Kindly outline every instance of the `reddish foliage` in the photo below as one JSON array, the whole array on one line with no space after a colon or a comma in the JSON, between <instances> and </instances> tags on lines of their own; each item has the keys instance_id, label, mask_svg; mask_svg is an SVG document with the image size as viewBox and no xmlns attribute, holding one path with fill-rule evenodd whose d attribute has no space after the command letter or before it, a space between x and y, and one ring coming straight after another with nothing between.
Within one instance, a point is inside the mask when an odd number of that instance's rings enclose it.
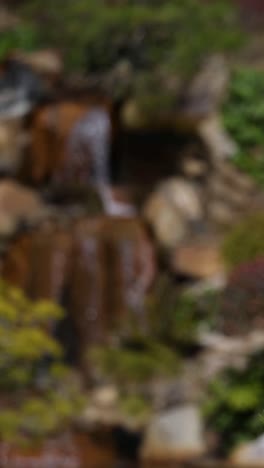
<instances>
[{"instance_id":1,"label":"reddish foliage","mask_svg":"<svg viewBox=\"0 0 264 468\"><path fill-rule=\"evenodd\" d=\"M230 276L229 281L223 296L222 305L220 312L219 323L221 331L227 334L245 334L251 330L257 328L264 328L264 256L253 261L242 264L235 269Z\"/></svg>"}]
</instances>

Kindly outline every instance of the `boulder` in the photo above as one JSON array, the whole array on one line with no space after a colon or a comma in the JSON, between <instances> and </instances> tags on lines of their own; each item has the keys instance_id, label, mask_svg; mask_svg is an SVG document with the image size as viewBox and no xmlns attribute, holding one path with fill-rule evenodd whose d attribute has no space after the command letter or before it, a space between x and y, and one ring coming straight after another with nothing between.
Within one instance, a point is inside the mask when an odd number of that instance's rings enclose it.
<instances>
[{"instance_id":1,"label":"boulder","mask_svg":"<svg viewBox=\"0 0 264 468\"><path fill-rule=\"evenodd\" d=\"M262 435L255 440L248 444L244 444L239 447L231 454L230 461L233 466L244 467L242 466L253 468L264 468L264 436Z\"/></svg>"},{"instance_id":2,"label":"boulder","mask_svg":"<svg viewBox=\"0 0 264 468\"><path fill-rule=\"evenodd\" d=\"M167 462L189 460L203 454L205 449L203 430L200 414L198 408L194 405L183 405L175 408L155 416L146 431L141 452L141 457L145 460L153 462Z\"/></svg>"},{"instance_id":3,"label":"boulder","mask_svg":"<svg viewBox=\"0 0 264 468\"><path fill-rule=\"evenodd\" d=\"M251 194L245 191L233 184L231 185L230 180L229 182L220 177L216 173L216 175L209 178L208 187L207 186L208 194L208 198L210 201L213 197L219 200L224 201L230 205L238 208L245 209L249 203L251 198Z\"/></svg>"},{"instance_id":4,"label":"boulder","mask_svg":"<svg viewBox=\"0 0 264 468\"><path fill-rule=\"evenodd\" d=\"M36 51L33 52L17 51L12 55L17 60L25 64L30 66L34 71L45 77L53 78L54 77L58 77L62 74L63 68L63 64L62 59L56 51L48 49L44 49Z\"/></svg>"},{"instance_id":5,"label":"boulder","mask_svg":"<svg viewBox=\"0 0 264 468\"><path fill-rule=\"evenodd\" d=\"M158 244L165 248L173 248L183 240L187 233L187 224L182 215L166 198L163 194L155 193L150 196L145 205L143 211L143 215L145 219L151 227Z\"/></svg>"},{"instance_id":6,"label":"boulder","mask_svg":"<svg viewBox=\"0 0 264 468\"><path fill-rule=\"evenodd\" d=\"M187 221L196 221L202 219L203 213L203 209L200 194L196 187L194 183L189 182L182 178L175 178L168 179L168 180L162 183L158 189L166 198L171 205L176 208Z\"/></svg>"},{"instance_id":7,"label":"boulder","mask_svg":"<svg viewBox=\"0 0 264 468\"><path fill-rule=\"evenodd\" d=\"M208 202L207 208L207 214L209 221L214 224L219 225L223 227L227 227L233 224L238 221L240 213L239 213L232 208L229 203L219 199L213 199Z\"/></svg>"},{"instance_id":8,"label":"boulder","mask_svg":"<svg viewBox=\"0 0 264 468\"><path fill-rule=\"evenodd\" d=\"M176 248L175 252L172 258L172 267L175 272L201 279L205 279L223 274L225 270L223 261L221 257L220 247L215 243L209 242L197 243L184 244Z\"/></svg>"},{"instance_id":9,"label":"boulder","mask_svg":"<svg viewBox=\"0 0 264 468\"><path fill-rule=\"evenodd\" d=\"M43 203L38 194L34 191L21 185L16 182L9 180L0 182L0 231L3 235L12 234L18 225L22 223L30 226L38 224L42 220L50 215L51 213L50 209Z\"/></svg>"}]
</instances>

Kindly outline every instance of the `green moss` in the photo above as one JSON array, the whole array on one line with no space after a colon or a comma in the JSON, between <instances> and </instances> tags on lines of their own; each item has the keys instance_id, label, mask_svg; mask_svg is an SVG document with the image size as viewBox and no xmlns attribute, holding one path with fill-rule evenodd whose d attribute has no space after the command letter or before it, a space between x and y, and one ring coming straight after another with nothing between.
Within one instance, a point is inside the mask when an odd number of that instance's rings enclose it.
<instances>
[{"instance_id":1,"label":"green moss","mask_svg":"<svg viewBox=\"0 0 264 468\"><path fill-rule=\"evenodd\" d=\"M257 213L245 219L245 220L233 228L227 236L222 247L223 256L228 266L231 268L241 263L249 261L261 256L264 256L264 215L261 213Z\"/></svg>"}]
</instances>

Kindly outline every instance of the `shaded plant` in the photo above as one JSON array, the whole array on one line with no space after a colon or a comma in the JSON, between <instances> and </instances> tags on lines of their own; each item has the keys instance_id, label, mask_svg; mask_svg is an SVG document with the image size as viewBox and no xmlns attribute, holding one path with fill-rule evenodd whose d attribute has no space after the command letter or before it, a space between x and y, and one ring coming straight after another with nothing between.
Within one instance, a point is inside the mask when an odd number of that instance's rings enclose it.
<instances>
[{"instance_id":1,"label":"shaded plant","mask_svg":"<svg viewBox=\"0 0 264 468\"><path fill-rule=\"evenodd\" d=\"M258 184L264 185L263 169L264 169L264 137L263 133L264 117L264 102L263 98L264 88L264 72L250 68L240 68L234 71L231 81L230 86L229 96L223 109L223 119L225 127L238 144L238 151L233 160L237 167L248 174L253 177Z\"/></svg>"},{"instance_id":2,"label":"shaded plant","mask_svg":"<svg viewBox=\"0 0 264 468\"><path fill-rule=\"evenodd\" d=\"M261 213L257 213L248 217L231 229L224 240L222 248L223 257L226 262L227 266L231 269L241 263L253 260L260 256L264 256L264 215Z\"/></svg>"},{"instance_id":3,"label":"shaded plant","mask_svg":"<svg viewBox=\"0 0 264 468\"><path fill-rule=\"evenodd\" d=\"M220 438L219 445L220 450L224 455L228 454L233 447L240 443L249 441L263 433L263 389L264 369L263 365L264 353L261 351L251 357L246 367L242 370L228 369L210 384L206 402L204 406L204 414L209 428L217 433Z\"/></svg>"},{"instance_id":4,"label":"shaded plant","mask_svg":"<svg viewBox=\"0 0 264 468\"><path fill-rule=\"evenodd\" d=\"M218 316L218 329L227 334L233 335L236 334L245 334L254 329L259 329L263 328L264 322L264 257L245 263L244 263L235 268L230 275L228 283L223 295L221 302L220 312Z\"/></svg>"},{"instance_id":5,"label":"shaded plant","mask_svg":"<svg viewBox=\"0 0 264 468\"><path fill-rule=\"evenodd\" d=\"M175 77L189 77L207 56L218 51L230 51L241 42L236 9L226 0L217 0L204 4L197 0L186 0L182 2L171 0L125 0L121 1L95 0L56 0L48 0L44 3L40 0L28 0L18 9L27 24L36 26L37 34L35 41L36 48L43 46L56 48L63 51L67 67L72 70L86 71L98 83L111 81L111 95L120 98L130 94L138 96L141 104L149 110L158 109L161 103L163 108L173 107L182 82L175 80ZM17 47L21 47L18 42Z\"/></svg>"}]
</instances>

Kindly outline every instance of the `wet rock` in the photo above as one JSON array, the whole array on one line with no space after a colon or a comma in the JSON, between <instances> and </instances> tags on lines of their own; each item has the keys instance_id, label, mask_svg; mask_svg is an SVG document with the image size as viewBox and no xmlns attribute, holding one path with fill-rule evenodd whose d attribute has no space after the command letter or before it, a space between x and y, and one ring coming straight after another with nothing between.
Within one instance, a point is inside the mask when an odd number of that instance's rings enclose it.
<instances>
[{"instance_id":1,"label":"wet rock","mask_svg":"<svg viewBox=\"0 0 264 468\"><path fill-rule=\"evenodd\" d=\"M202 424L200 414L196 406L192 405L186 405L177 407L154 417L148 428L147 428L141 452L141 457L145 460L154 462L178 461L189 460L204 453L205 447Z\"/></svg>"},{"instance_id":2,"label":"wet rock","mask_svg":"<svg viewBox=\"0 0 264 468\"><path fill-rule=\"evenodd\" d=\"M103 220L85 221L75 229L74 236L73 257L71 273L69 279L68 305L71 316L76 328L79 339L79 346L80 358L85 369L85 356L89 346L104 342L107 338L107 328L109 316L107 286L107 266L105 262L105 246L101 239L100 232L103 227Z\"/></svg>"},{"instance_id":3,"label":"wet rock","mask_svg":"<svg viewBox=\"0 0 264 468\"><path fill-rule=\"evenodd\" d=\"M112 337L125 336L132 332L129 328L130 318L134 319L144 331L147 327L144 304L146 294L151 286L156 274L156 265L153 247L142 223L136 218L127 219L100 217L90 219L86 218L60 226L55 223L50 223L20 236L11 243L3 261L2 276L11 283L23 288L32 298L48 298L62 304L68 312L72 325L78 337L74 345L75 350L84 369L88 367L86 356L89 346L104 343Z\"/></svg>"},{"instance_id":4,"label":"wet rock","mask_svg":"<svg viewBox=\"0 0 264 468\"><path fill-rule=\"evenodd\" d=\"M23 129L23 125L22 120L18 119L1 119L0 122L0 173L5 174L16 175L20 168L22 164L23 150L28 141L28 137Z\"/></svg>"},{"instance_id":5,"label":"wet rock","mask_svg":"<svg viewBox=\"0 0 264 468\"><path fill-rule=\"evenodd\" d=\"M230 462L232 463L232 466L237 466L242 467L244 466L252 468L263 467L264 465L264 436L262 435L255 440L250 443L242 445L236 449L233 453L230 458Z\"/></svg>"},{"instance_id":6,"label":"wet rock","mask_svg":"<svg viewBox=\"0 0 264 468\"><path fill-rule=\"evenodd\" d=\"M10 56L3 64L2 72L0 78L0 116L4 119L11 119L23 117L31 111L34 106L42 100L47 97L47 89L43 82L40 78L29 66Z\"/></svg>"},{"instance_id":7,"label":"wet rock","mask_svg":"<svg viewBox=\"0 0 264 468\"><path fill-rule=\"evenodd\" d=\"M192 243L179 246L176 250L173 256L172 263L173 271L186 275L198 278L207 278L222 274L225 270L223 261L221 257L220 247L215 243L210 242L196 243Z\"/></svg>"}]
</instances>

